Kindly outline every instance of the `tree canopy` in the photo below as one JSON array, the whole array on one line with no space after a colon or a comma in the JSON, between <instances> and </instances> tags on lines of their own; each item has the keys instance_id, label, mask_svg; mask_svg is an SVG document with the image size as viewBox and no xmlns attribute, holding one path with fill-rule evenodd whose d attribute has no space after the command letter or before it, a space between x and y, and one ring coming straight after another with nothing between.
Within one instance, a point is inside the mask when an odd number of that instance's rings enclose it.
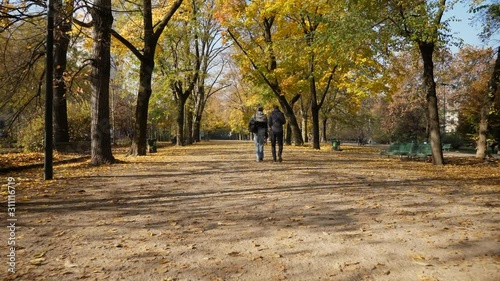
<instances>
[{"instance_id":1,"label":"tree canopy","mask_svg":"<svg viewBox=\"0 0 500 281\"><path fill-rule=\"evenodd\" d=\"M402 140L429 141L433 146L433 164L443 165L441 145L450 133L460 133L465 143L467 138L485 145L495 134L495 106L497 78L491 49L470 50L460 44L458 53L450 53L449 46L457 43L449 28L449 21L457 19L444 16L459 0L364 1L232 0L146 1L115 1L110 3L112 12L110 62L108 87L110 115L111 142L124 137L131 139L130 156L147 154L147 139L160 135L164 139L175 138L177 145L186 145L201 140L200 136L216 131L218 136L245 138L248 134L245 124L257 105L263 105L269 112L274 104L280 105L287 118L287 144L301 145L309 141L314 149L320 149L321 143L334 138L365 138L380 142ZM16 2L2 4L2 26L0 42L4 45L2 60L2 123L13 141L24 138L23 128L31 128L41 111L44 68L42 59L45 53L43 21L46 16L45 6L29 1L23 4ZM59 36L67 49L61 49L61 62L56 65L58 96L72 108L80 102L80 113L74 114L62 105L56 120L70 140L95 138L93 134L81 132L75 137L74 121L90 122L80 114L93 108L90 98L97 90L92 82L96 72L92 72L92 47L95 43L90 31L92 8L85 2L68 2L60 11L58 24ZM471 1L470 6L482 28L481 33L486 41L498 32L498 4L481 1ZM475 129L475 125L458 127L469 130L449 132L452 118L451 114L458 114L461 124L487 122L486 131ZM481 100L488 103L488 114L478 119L480 108ZM470 96L460 94L469 88ZM214 110L214 104L220 104L220 110ZM485 137L470 137L479 133Z\"/></svg>"}]
</instances>

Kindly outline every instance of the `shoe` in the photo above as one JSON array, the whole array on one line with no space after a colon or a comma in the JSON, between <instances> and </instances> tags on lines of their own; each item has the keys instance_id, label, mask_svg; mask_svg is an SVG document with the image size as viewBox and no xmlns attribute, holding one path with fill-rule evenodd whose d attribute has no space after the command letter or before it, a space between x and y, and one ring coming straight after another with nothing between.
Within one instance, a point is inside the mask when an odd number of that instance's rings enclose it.
<instances>
[{"instance_id":1,"label":"shoe","mask_svg":"<svg viewBox=\"0 0 500 281\"><path fill-rule=\"evenodd\" d=\"M281 164L282 160L282 157L280 155L279 157L279 161Z\"/></svg>"}]
</instances>

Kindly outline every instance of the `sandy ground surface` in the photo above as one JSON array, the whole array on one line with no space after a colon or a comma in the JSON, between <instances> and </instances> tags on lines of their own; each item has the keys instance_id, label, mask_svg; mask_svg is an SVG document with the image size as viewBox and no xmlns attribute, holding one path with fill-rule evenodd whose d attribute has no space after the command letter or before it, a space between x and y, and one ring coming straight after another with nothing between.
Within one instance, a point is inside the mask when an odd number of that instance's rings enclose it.
<instances>
[{"instance_id":1,"label":"sandy ground surface","mask_svg":"<svg viewBox=\"0 0 500 281\"><path fill-rule=\"evenodd\" d=\"M411 280L500 281L500 167L497 162L437 167L421 161L404 161L379 155L377 151L368 148L342 147L344 151L332 151L327 148L317 152L309 148L285 147L284 163L273 163L270 159L270 147L266 146L265 162L256 163L251 142L210 141L192 146L160 148L157 154L134 158L122 158L126 163L96 168L81 163L55 169L55 180L45 183L38 179L40 171L13 173L3 176L1 221L8 227L7 204L7 176L16 180L15 274L9 272L9 239L13 232L4 226L0 232L2 265L0 275L3 280L335 280Z\"/></svg>"}]
</instances>

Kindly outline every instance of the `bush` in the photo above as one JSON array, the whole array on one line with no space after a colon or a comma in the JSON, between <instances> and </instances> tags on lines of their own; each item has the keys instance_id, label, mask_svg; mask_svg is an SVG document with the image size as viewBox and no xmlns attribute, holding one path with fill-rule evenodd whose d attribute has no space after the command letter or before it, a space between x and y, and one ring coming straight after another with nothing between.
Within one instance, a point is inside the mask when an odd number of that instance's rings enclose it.
<instances>
[{"instance_id":1,"label":"bush","mask_svg":"<svg viewBox=\"0 0 500 281\"><path fill-rule=\"evenodd\" d=\"M44 146L45 122L43 113L38 116L23 120L24 121L19 120L18 129L16 133L17 144L26 152L40 152L44 150ZM81 103L77 104L68 104L68 127L71 142L84 141L90 140L90 108L88 103Z\"/></svg>"},{"instance_id":2,"label":"bush","mask_svg":"<svg viewBox=\"0 0 500 281\"><path fill-rule=\"evenodd\" d=\"M443 134L441 142L444 144L451 144L452 149L454 149L456 150L460 148L466 144L467 142L463 137L455 133L453 133Z\"/></svg>"},{"instance_id":3,"label":"bush","mask_svg":"<svg viewBox=\"0 0 500 281\"><path fill-rule=\"evenodd\" d=\"M68 104L68 124L69 136L71 141L86 141L90 140L91 125L90 108L89 103L80 103L76 104Z\"/></svg>"},{"instance_id":4,"label":"bush","mask_svg":"<svg viewBox=\"0 0 500 281\"><path fill-rule=\"evenodd\" d=\"M18 144L25 152L38 152L43 151L44 147L44 116L38 116L26 121L24 125L20 127L17 138Z\"/></svg>"}]
</instances>

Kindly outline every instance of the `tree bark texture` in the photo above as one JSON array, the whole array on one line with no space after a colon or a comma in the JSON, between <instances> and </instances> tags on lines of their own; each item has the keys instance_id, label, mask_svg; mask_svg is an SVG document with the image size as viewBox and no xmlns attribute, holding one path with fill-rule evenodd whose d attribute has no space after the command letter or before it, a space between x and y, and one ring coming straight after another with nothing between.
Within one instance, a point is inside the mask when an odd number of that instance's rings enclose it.
<instances>
[{"instance_id":1,"label":"tree bark texture","mask_svg":"<svg viewBox=\"0 0 500 281\"><path fill-rule=\"evenodd\" d=\"M179 146L183 146L185 144L184 135L184 124L185 106L187 98L186 99L182 93L180 93L177 102L177 133L176 131L177 143L175 143Z\"/></svg>"},{"instance_id":2,"label":"tree bark texture","mask_svg":"<svg viewBox=\"0 0 500 281\"><path fill-rule=\"evenodd\" d=\"M64 11L61 0L58 0L56 6L56 16L55 14L56 25L54 31L54 77L55 85L53 102L54 118L54 139L56 144L62 142L69 142L68 118L67 111L67 98L66 100L67 89L64 77L67 66L67 53L70 40L70 36L68 32L71 30L71 24L68 19L70 16L65 14Z\"/></svg>"},{"instance_id":3,"label":"tree bark texture","mask_svg":"<svg viewBox=\"0 0 500 281\"><path fill-rule=\"evenodd\" d=\"M434 78L434 68L433 61L434 43L419 42L419 48L424 67L423 74L424 85L426 90L427 111L428 113L429 135L432 153L432 161L434 165L442 165L444 164L442 151L440 129L437 101L436 90L436 84Z\"/></svg>"},{"instance_id":4,"label":"tree bark texture","mask_svg":"<svg viewBox=\"0 0 500 281\"><path fill-rule=\"evenodd\" d=\"M312 139L313 137L312 144L312 148L315 149L320 149L319 134L319 116L320 106L318 105L317 98L316 83L312 72L312 68L311 67L310 79L309 77L310 88L310 92L312 100L311 101L311 106L312 128Z\"/></svg>"},{"instance_id":5,"label":"tree bark texture","mask_svg":"<svg viewBox=\"0 0 500 281\"><path fill-rule=\"evenodd\" d=\"M153 54L145 51L144 59L141 64L140 69L140 81L135 114L135 124L132 145L128 154L129 155L137 156L146 155L147 151L147 128L148 112L149 102L152 92L152 72L154 68L154 59Z\"/></svg>"},{"instance_id":6,"label":"tree bark texture","mask_svg":"<svg viewBox=\"0 0 500 281\"><path fill-rule=\"evenodd\" d=\"M187 102L187 106L185 122L185 141L186 145L190 145L193 144L193 134L192 136L193 128L193 118L194 114L193 113L193 109L191 105L192 103L190 99Z\"/></svg>"},{"instance_id":7,"label":"tree bark texture","mask_svg":"<svg viewBox=\"0 0 500 281\"><path fill-rule=\"evenodd\" d=\"M112 154L111 145L109 109L110 56L111 30L113 19L111 11L111 0L95 0L93 9L91 11L94 25L93 34L93 40L94 42L92 54L93 60L91 76L92 82L91 111L91 164L97 165L115 162Z\"/></svg>"},{"instance_id":8,"label":"tree bark texture","mask_svg":"<svg viewBox=\"0 0 500 281\"><path fill-rule=\"evenodd\" d=\"M321 127L322 133L322 141L326 143L327 141L327 124L328 118L324 117L322 120L322 129Z\"/></svg>"},{"instance_id":9,"label":"tree bark texture","mask_svg":"<svg viewBox=\"0 0 500 281\"><path fill-rule=\"evenodd\" d=\"M200 140L201 122L206 102L205 97L204 83L200 83L205 80L201 78L199 82L198 80L198 85L195 97L194 119L193 122L192 137L194 142L200 142ZM203 73L207 73L206 72L206 68L203 68Z\"/></svg>"},{"instance_id":10,"label":"tree bark texture","mask_svg":"<svg viewBox=\"0 0 500 281\"><path fill-rule=\"evenodd\" d=\"M183 2L183 0L175 0L160 22L153 26L153 14L152 10L153 6L151 0L143 0L143 6L142 13L144 28L142 53L129 42L121 36L115 32L112 34L133 52L140 61L139 87L135 115L135 121L134 130L131 147L127 155L139 156L147 154L147 123L149 102L152 92L151 78L155 66L154 61L156 46L159 38L171 18Z\"/></svg>"}]
</instances>

